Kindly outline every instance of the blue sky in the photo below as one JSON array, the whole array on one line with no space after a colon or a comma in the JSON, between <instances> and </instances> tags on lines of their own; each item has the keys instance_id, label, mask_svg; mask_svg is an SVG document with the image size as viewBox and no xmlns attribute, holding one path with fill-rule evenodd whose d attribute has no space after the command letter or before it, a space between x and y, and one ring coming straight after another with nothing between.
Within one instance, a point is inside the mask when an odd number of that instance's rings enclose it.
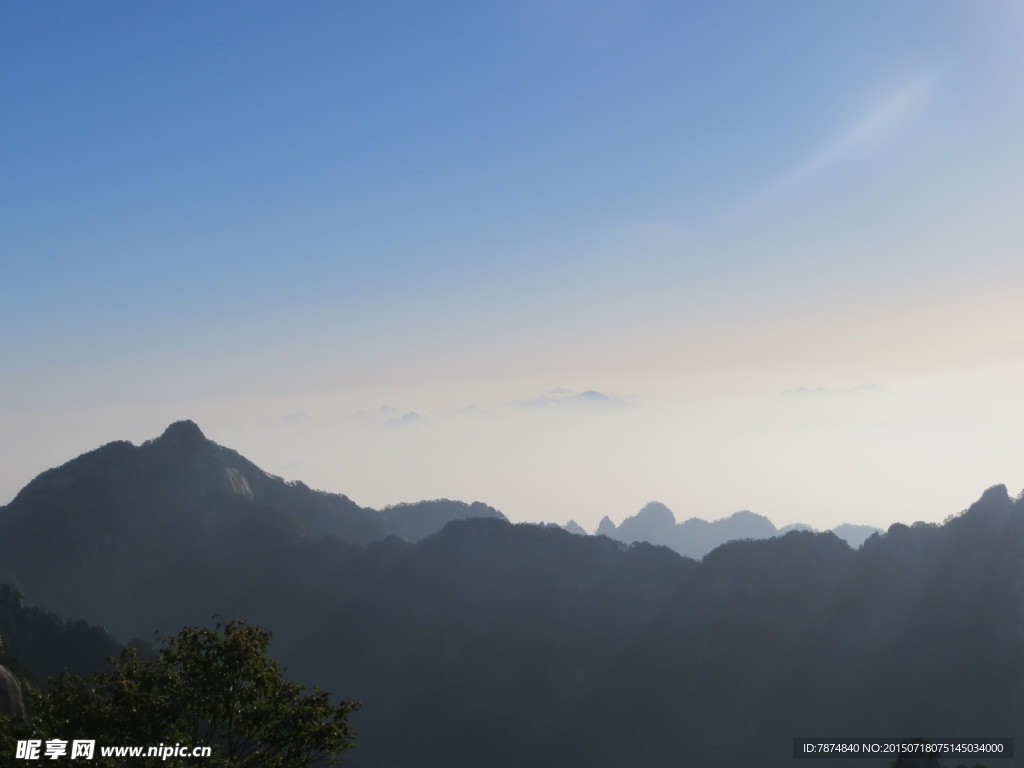
<instances>
[{"instance_id":1,"label":"blue sky","mask_svg":"<svg viewBox=\"0 0 1024 768\"><path fill-rule=\"evenodd\" d=\"M1019 294L1024 190L1024 6L1011 2L715 3L511 0L482 3L6 3L0 10L0 316L1 503L40 471L109 439L147 440L176 418L195 418L208 434L280 474L375 505L439 496L488 501L520 520L618 520L657 498L685 517L717 517L745 507L783 524L942 519L997 481L1021 490L1024 458L1012 440L1024 411L1017 403L1024 351ZM591 389L609 395L622 407L572 398Z\"/></svg>"}]
</instances>

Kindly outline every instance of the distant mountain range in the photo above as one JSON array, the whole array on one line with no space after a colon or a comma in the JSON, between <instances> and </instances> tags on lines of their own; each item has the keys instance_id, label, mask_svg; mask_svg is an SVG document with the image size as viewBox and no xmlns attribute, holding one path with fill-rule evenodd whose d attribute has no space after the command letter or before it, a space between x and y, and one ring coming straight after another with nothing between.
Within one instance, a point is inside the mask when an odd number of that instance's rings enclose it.
<instances>
[{"instance_id":1,"label":"distant mountain range","mask_svg":"<svg viewBox=\"0 0 1024 768\"><path fill-rule=\"evenodd\" d=\"M645 542L668 547L685 556L699 559L720 545L734 540L763 539L785 534L792 530L815 530L809 526L797 523L779 529L766 517L744 510L722 519L710 522L695 517L678 524L672 511L659 502L650 502L635 515L628 517L617 527L607 515L601 521L595 533L626 543ZM863 525L842 524L831 531L855 548L860 547L869 536L884 533L882 529ZM571 520L564 528L574 533L585 534L584 529Z\"/></svg>"},{"instance_id":2,"label":"distant mountain range","mask_svg":"<svg viewBox=\"0 0 1024 768\"><path fill-rule=\"evenodd\" d=\"M856 550L832 533L804 531L719 545L699 562L662 547L509 522L487 506L432 501L377 511L267 475L236 453L208 441L194 424L182 421L143 446L113 443L40 475L0 512L0 566L29 602L63 616L42 621L11 591L0 593L0 636L38 626L57 639L81 633L84 659L109 642L99 630L62 620L74 616L107 628L121 641L239 616L274 631L273 653L294 679L364 703L356 717L357 749L344 761L353 768L488 768L588 766L790 766L793 737L1014 737L1024 721L1024 504L997 485L964 513L943 524L894 525ZM802 768L879 768L892 762L857 759L800 760ZM32 658L33 668L71 663L67 643L54 641L54 657ZM669 510L655 508L635 517L677 527ZM29 655L43 647L31 641L6 645Z\"/></svg>"}]
</instances>

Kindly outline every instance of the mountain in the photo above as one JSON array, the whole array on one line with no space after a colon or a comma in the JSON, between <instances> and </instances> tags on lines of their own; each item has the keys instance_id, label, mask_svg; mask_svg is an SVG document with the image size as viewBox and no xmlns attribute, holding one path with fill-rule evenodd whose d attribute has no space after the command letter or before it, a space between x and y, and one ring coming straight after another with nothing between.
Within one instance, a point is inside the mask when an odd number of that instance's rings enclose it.
<instances>
[{"instance_id":1,"label":"mountain","mask_svg":"<svg viewBox=\"0 0 1024 768\"><path fill-rule=\"evenodd\" d=\"M457 768L531 766L789 766L794 737L1013 737L1024 718L1024 504L998 485L945 525L895 524L855 550L834 534L805 531L723 544L697 561L663 546L578 535L547 526L513 525L499 517L456 520L421 538L392 536L359 544L309 532L304 511L271 505L233 453L187 433L180 443L99 449L39 478L0 513L1 562L14 578L62 604L59 613L101 622L121 638L175 632L183 625L242 617L274 631L273 653L292 678L364 703L356 718L357 748L345 761L356 768ZM803 768L878 768L893 762L858 759L801 760ZM651 507L637 524L665 525L665 508ZM253 494L238 493L225 468L236 468ZM173 505L183 495L197 503L191 507Z\"/></svg>"},{"instance_id":2,"label":"mountain","mask_svg":"<svg viewBox=\"0 0 1024 768\"><path fill-rule=\"evenodd\" d=\"M480 502L468 503L442 499L412 503L405 503L387 507L381 510L380 515L397 535L409 541L415 542L440 530L451 521L472 518L491 518L506 519L500 512Z\"/></svg>"},{"instance_id":3,"label":"mountain","mask_svg":"<svg viewBox=\"0 0 1024 768\"><path fill-rule=\"evenodd\" d=\"M574 520L570 520L563 526L565 530L573 534L580 535L587 535L585 530L578 524Z\"/></svg>"},{"instance_id":4,"label":"mountain","mask_svg":"<svg viewBox=\"0 0 1024 768\"><path fill-rule=\"evenodd\" d=\"M139 446L123 441L110 443L39 475L0 511L0 578L18 587L30 600L62 615L91 617L122 637L135 633L123 616L123 606L137 604L150 632L161 613L176 621L188 614L195 595L248 589L248 568L266 570L256 558L282 556L280 550L327 537L356 547L391 536L419 539L454 519L476 516L505 518L489 506L441 500L390 508L381 512L361 507L344 495L326 493L270 475L234 451L208 440L193 421L172 423L161 436ZM158 611L145 596L161 594L164 604Z\"/></svg>"},{"instance_id":5,"label":"mountain","mask_svg":"<svg viewBox=\"0 0 1024 768\"><path fill-rule=\"evenodd\" d=\"M107 658L120 652L120 644L104 631L83 621L67 621L46 610L26 604L24 598L9 585L0 585L0 663L37 685L66 669L78 675L88 674L105 664Z\"/></svg>"},{"instance_id":6,"label":"mountain","mask_svg":"<svg viewBox=\"0 0 1024 768\"><path fill-rule=\"evenodd\" d=\"M881 530L872 526L845 523L831 529L833 533L846 541L852 547L857 548L861 546L867 539L876 534L882 533Z\"/></svg>"},{"instance_id":7,"label":"mountain","mask_svg":"<svg viewBox=\"0 0 1024 768\"><path fill-rule=\"evenodd\" d=\"M640 541L666 546L685 556L699 559L715 548L731 540L769 538L780 533L769 519L745 510L712 522L697 518L691 518L681 523L677 523L674 515L668 507L658 502L649 502L637 514L625 518L618 527L606 516L596 532L627 544Z\"/></svg>"},{"instance_id":8,"label":"mountain","mask_svg":"<svg viewBox=\"0 0 1024 768\"><path fill-rule=\"evenodd\" d=\"M395 539L332 553L326 546L315 569L281 569L273 586L244 614L275 628L277 653L293 675L365 704L355 721L360 733L356 755L368 765L423 766L675 766L684 750L689 765L788 765L794 735L1014 735L1024 715L1024 677L1018 660L1024 648L1024 504L997 487L946 526L896 524L855 551L832 533L792 532L782 537L723 544L698 563L662 547L575 536L559 529L487 519L457 521L415 544ZM807 767L871 766L870 760L802 762Z\"/></svg>"},{"instance_id":9,"label":"mountain","mask_svg":"<svg viewBox=\"0 0 1024 768\"><path fill-rule=\"evenodd\" d=\"M82 676L106 665L108 658L118 653L121 647L109 634L82 621L65 621L50 612L26 604L22 596L9 585L0 585L0 715L7 714L19 719L26 719L25 689L42 687L48 679L66 670Z\"/></svg>"},{"instance_id":10,"label":"mountain","mask_svg":"<svg viewBox=\"0 0 1024 768\"><path fill-rule=\"evenodd\" d=\"M607 516L602 519L595 533L626 543L645 542L668 547L685 556L699 559L717 547L729 541L751 539L764 539L785 534L792 530L813 530L808 526L797 523L779 529L766 517L744 510L725 518L710 522L695 517L678 524L670 509L660 502L649 502L637 514L628 517L617 527ZM883 531L870 526L844 524L833 529L833 533L857 548L871 535ZM583 532L574 522L574 533Z\"/></svg>"},{"instance_id":11,"label":"mountain","mask_svg":"<svg viewBox=\"0 0 1024 768\"><path fill-rule=\"evenodd\" d=\"M585 702L554 738L549 754L578 765L669 765L682 754L689 765L790 765L784 742L795 735L873 733L909 736L954 733L1017 734L1024 712L1024 678L1018 661L1024 649L1024 503L999 486L989 490L968 511L943 526L896 524L855 551L831 533L794 532L769 540L732 542L713 551L691 572L662 612L585 698ZM871 765L860 759L820 761L822 766Z\"/></svg>"}]
</instances>

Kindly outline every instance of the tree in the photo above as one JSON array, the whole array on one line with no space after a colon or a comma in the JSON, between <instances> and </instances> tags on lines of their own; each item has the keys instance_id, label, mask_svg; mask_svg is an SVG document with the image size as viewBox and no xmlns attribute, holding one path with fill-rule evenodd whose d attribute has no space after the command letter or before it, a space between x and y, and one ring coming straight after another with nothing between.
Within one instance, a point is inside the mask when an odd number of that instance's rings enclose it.
<instances>
[{"instance_id":1,"label":"tree","mask_svg":"<svg viewBox=\"0 0 1024 768\"><path fill-rule=\"evenodd\" d=\"M89 679L65 673L45 693L32 695L32 739L96 740L95 766L104 765L99 746L209 746L213 755L202 760L176 755L132 759L133 766L229 766L241 768L298 768L335 762L339 754L353 746L353 732L346 719L360 704L349 700L335 707L326 692L289 682L267 652L271 633L261 627L233 621L215 628L187 627L173 638L165 639L155 658L143 659L135 649L126 649L114 661L113 669L96 672ZM107 758L109 765L124 765L124 759Z\"/></svg>"}]
</instances>

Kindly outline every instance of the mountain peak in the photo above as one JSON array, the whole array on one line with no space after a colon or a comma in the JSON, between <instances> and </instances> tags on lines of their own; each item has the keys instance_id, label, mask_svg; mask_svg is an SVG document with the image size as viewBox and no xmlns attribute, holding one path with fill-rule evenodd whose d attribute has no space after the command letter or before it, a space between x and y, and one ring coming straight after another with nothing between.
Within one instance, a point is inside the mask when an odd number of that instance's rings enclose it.
<instances>
[{"instance_id":1,"label":"mountain peak","mask_svg":"<svg viewBox=\"0 0 1024 768\"><path fill-rule=\"evenodd\" d=\"M648 522L654 522L666 525L676 525L676 520L674 514L667 506L657 501L653 501L646 504L634 517L639 518L643 518Z\"/></svg>"},{"instance_id":2,"label":"mountain peak","mask_svg":"<svg viewBox=\"0 0 1024 768\"><path fill-rule=\"evenodd\" d=\"M979 501L983 501L993 503L1003 503L1009 500L1009 494L1005 484L997 484L987 489L982 495Z\"/></svg>"},{"instance_id":3,"label":"mountain peak","mask_svg":"<svg viewBox=\"0 0 1024 768\"><path fill-rule=\"evenodd\" d=\"M170 424L158 439L161 443L181 446L196 445L207 442L207 439L196 423L190 420L181 420Z\"/></svg>"}]
</instances>

